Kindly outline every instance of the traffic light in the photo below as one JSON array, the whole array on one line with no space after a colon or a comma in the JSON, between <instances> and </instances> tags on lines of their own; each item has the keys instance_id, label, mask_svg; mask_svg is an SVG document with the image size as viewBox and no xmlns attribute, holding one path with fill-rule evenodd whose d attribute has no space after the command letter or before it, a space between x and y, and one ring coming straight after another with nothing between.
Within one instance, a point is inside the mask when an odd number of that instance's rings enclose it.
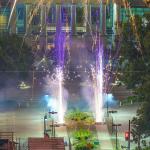
<instances>
[{"instance_id":1,"label":"traffic light","mask_svg":"<svg viewBox=\"0 0 150 150\"><path fill-rule=\"evenodd\" d=\"M125 139L127 142L130 138L130 133L129 132L125 132Z\"/></svg>"}]
</instances>

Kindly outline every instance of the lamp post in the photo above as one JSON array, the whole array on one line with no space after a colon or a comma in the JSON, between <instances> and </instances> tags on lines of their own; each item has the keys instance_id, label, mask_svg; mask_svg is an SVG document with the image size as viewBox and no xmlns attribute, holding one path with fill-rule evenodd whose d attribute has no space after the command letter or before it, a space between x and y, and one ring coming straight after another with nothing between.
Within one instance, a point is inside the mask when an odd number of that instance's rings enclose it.
<instances>
[{"instance_id":1,"label":"lamp post","mask_svg":"<svg viewBox=\"0 0 150 150\"><path fill-rule=\"evenodd\" d=\"M120 124L113 124L114 127L115 125L116 131L116 150L118 150L118 127L122 125Z\"/></svg>"},{"instance_id":2,"label":"lamp post","mask_svg":"<svg viewBox=\"0 0 150 150\"><path fill-rule=\"evenodd\" d=\"M107 112L112 114L114 113L117 113L117 111L115 110L111 110ZM113 116L112 118L112 134L113 132Z\"/></svg>"},{"instance_id":3,"label":"lamp post","mask_svg":"<svg viewBox=\"0 0 150 150\"><path fill-rule=\"evenodd\" d=\"M107 94L107 117L109 117L109 110L108 97L108 92Z\"/></svg>"},{"instance_id":4,"label":"lamp post","mask_svg":"<svg viewBox=\"0 0 150 150\"><path fill-rule=\"evenodd\" d=\"M44 136L46 133L46 125L47 115L45 113L44 118Z\"/></svg>"},{"instance_id":5,"label":"lamp post","mask_svg":"<svg viewBox=\"0 0 150 150\"><path fill-rule=\"evenodd\" d=\"M56 124L54 124L54 121L52 117L52 124L50 125L52 134L52 137L55 137L55 127L60 127ZM53 111L52 111L47 112L51 115L57 114L57 112Z\"/></svg>"},{"instance_id":6,"label":"lamp post","mask_svg":"<svg viewBox=\"0 0 150 150\"><path fill-rule=\"evenodd\" d=\"M51 128L52 132L52 137L55 137L57 135L55 134L56 132L55 128L60 126L56 123L55 125L53 120L52 123L50 126L52 129Z\"/></svg>"},{"instance_id":7,"label":"lamp post","mask_svg":"<svg viewBox=\"0 0 150 150\"><path fill-rule=\"evenodd\" d=\"M129 119L128 131L129 135L128 144L128 150L130 150L130 139L131 127L131 123Z\"/></svg>"}]
</instances>

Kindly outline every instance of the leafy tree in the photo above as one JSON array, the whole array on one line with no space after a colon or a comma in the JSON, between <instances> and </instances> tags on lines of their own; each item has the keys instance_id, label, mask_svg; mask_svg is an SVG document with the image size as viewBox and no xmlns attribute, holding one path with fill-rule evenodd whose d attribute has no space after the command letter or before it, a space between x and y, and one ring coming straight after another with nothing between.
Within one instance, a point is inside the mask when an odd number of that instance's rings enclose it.
<instances>
[{"instance_id":1,"label":"leafy tree","mask_svg":"<svg viewBox=\"0 0 150 150\"><path fill-rule=\"evenodd\" d=\"M66 116L65 118L68 130L71 134L73 140L73 144L75 148L75 150L91 150L98 146L95 143L95 141L99 141L94 137L94 132L90 130L90 127L94 125L94 119L91 114L90 114L86 112L82 112L78 110L74 110L76 111L69 112Z\"/></svg>"},{"instance_id":2,"label":"leafy tree","mask_svg":"<svg viewBox=\"0 0 150 150\"><path fill-rule=\"evenodd\" d=\"M149 150L150 148L150 147L147 147L142 150Z\"/></svg>"},{"instance_id":3,"label":"leafy tree","mask_svg":"<svg viewBox=\"0 0 150 150\"><path fill-rule=\"evenodd\" d=\"M72 111L67 114L65 118L66 121L69 128L73 128L74 130L74 128L79 129L84 128L88 127L86 128L90 128L90 126L91 126L95 123L94 119L92 115L86 112L82 112L78 110L74 110L76 111Z\"/></svg>"},{"instance_id":4,"label":"leafy tree","mask_svg":"<svg viewBox=\"0 0 150 150\"><path fill-rule=\"evenodd\" d=\"M75 150L91 150L95 148L96 146L94 143L95 140L91 131L82 129L78 130L74 132L73 133L74 144L73 142L74 146L75 144Z\"/></svg>"},{"instance_id":5,"label":"leafy tree","mask_svg":"<svg viewBox=\"0 0 150 150\"><path fill-rule=\"evenodd\" d=\"M123 33L122 31L123 36L121 50L120 63L120 67L122 75L120 77L121 80L126 84L129 89L134 89L134 90L141 85L142 85L143 81L143 77L150 72L150 50L149 52L150 45L148 37L150 33L149 29L150 23L149 19L149 15L145 15L145 16L143 19L137 16L135 17L134 22L135 22L133 25L133 20L132 20L128 22L123 25ZM134 24L136 24L136 32L135 29Z\"/></svg>"},{"instance_id":6,"label":"leafy tree","mask_svg":"<svg viewBox=\"0 0 150 150\"><path fill-rule=\"evenodd\" d=\"M142 105L137 112L137 116L132 120L133 129L132 132L133 138L136 143L138 143L138 149L140 149L140 143L142 139L150 135L150 91L149 93L150 86L150 14L146 14L141 18L138 16L132 17L128 22L123 25L123 29L122 34L123 32L120 60L120 80L126 85L128 89L132 89L134 95L134 99L135 97L140 101L144 103Z\"/></svg>"},{"instance_id":7,"label":"leafy tree","mask_svg":"<svg viewBox=\"0 0 150 150\"><path fill-rule=\"evenodd\" d=\"M31 71L33 60L32 50L24 41L23 43L23 38L20 37L16 35L3 35L1 36L0 37L0 71L3 72L11 72L9 73L16 72L20 72L19 75L25 75L30 69Z\"/></svg>"}]
</instances>

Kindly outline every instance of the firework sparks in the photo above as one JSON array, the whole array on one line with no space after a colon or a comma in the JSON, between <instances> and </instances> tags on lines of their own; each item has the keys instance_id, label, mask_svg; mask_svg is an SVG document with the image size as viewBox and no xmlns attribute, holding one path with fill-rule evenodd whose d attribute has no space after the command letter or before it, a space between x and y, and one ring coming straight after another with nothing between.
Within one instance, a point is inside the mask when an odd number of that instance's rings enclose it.
<instances>
[{"instance_id":1,"label":"firework sparks","mask_svg":"<svg viewBox=\"0 0 150 150\"><path fill-rule=\"evenodd\" d=\"M64 114L65 112L63 108L63 71L61 67L58 67L56 70L56 74L58 82L58 89L59 87L58 98L59 102L57 103L59 103L58 114L58 120L60 124L63 124L64 122Z\"/></svg>"},{"instance_id":2,"label":"firework sparks","mask_svg":"<svg viewBox=\"0 0 150 150\"><path fill-rule=\"evenodd\" d=\"M14 0L13 6L11 11L10 16L8 22L8 29L13 15L13 11L14 12L17 1L18 0Z\"/></svg>"}]
</instances>

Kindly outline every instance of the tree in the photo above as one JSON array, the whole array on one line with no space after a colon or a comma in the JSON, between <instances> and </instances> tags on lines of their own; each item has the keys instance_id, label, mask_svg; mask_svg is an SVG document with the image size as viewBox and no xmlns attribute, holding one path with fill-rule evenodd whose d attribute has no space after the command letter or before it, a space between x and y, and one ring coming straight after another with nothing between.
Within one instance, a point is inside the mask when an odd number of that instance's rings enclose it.
<instances>
[{"instance_id":1,"label":"tree","mask_svg":"<svg viewBox=\"0 0 150 150\"><path fill-rule=\"evenodd\" d=\"M136 89L136 87L139 87L143 82L143 77L150 72L150 50L149 52L150 44L148 38L150 35L150 30L149 32L150 24L149 15L145 15L145 16L143 19L137 16L136 15L133 22L133 19L123 25L123 36L121 49L120 60L120 70L122 74L120 77L121 80L126 84L129 89ZM136 25L136 30L135 32L135 27L132 27ZM135 22L134 24L132 23Z\"/></svg>"},{"instance_id":2,"label":"tree","mask_svg":"<svg viewBox=\"0 0 150 150\"><path fill-rule=\"evenodd\" d=\"M19 75L24 75L28 73L28 71L32 69L33 58L31 46L30 48L24 41L23 43L23 38L20 37L16 35L7 35L3 34L5 35L0 36L0 71L3 72L7 72L11 73L15 72L19 72Z\"/></svg>"},{"instance_id":3,"label":"tree","mask_svg":"<svg viewBox=\"0 0 150 150\"><path fill-rule=\"evenodd\" d=\"M74 110L76 111L69 112L66 116L65 118L67 126L68 131L72 133L71 134L73 140L73 144L75 148L75 150L91 150L98 146L96 145L98 144L94 144L99 140L96 140L94 133L90 128L91 127L95 124L94 119L91 114L90 114L86 112L82 112L78 110Z\"/></svg>"},{"instance_id":4,"label":"tree","mask_svg":"<svg viewBox=\"0 0 150 150\"><path fill-rule=\"evenodd\" d=\"M128 22L123 25L123 34L121 50L120 59L120 75L119 77L122 82L127 86L127 88L132 90L134 95L138 100L142 102L142 106L138 109L137 114L137 115L132 121L133 128L132 132L133 138L136 143L138 143L138 149L140 149L140 143L142 139L150 135L150 125L149 127L150 121L150 91L149 93L150 85L150 14L145 14L141 19L139 16L135 16L131 18Z\"/></svg>"},{"instance_id":5,"label":"tree","mask_svg":"<svg viewBox=\"0 0 150 150\"><path fill-rule=\"evenodd\" d=\"M75 144L75 150L91 150L95 148L96 146L94 143L95 139L91 131L83 129L79 129L81 130L78 130L74 132L73 133L74 144L73 142L74 146Z\"/></svg>"},{"instance_id":6,"label":"tree","mask_svg":"<svg viewBox=\"0 0 150 150\"><path fill-rule=\"evenodd\" d=\"M79 129L85 128L89 129L91 126L95 124L95 123L94 119L92 115L86 112L82 112L78 110L73 111L69 112L66 116L65 119L69 128L73 128L74 130L74 128Z\"/></svg>"}]
</instances>

